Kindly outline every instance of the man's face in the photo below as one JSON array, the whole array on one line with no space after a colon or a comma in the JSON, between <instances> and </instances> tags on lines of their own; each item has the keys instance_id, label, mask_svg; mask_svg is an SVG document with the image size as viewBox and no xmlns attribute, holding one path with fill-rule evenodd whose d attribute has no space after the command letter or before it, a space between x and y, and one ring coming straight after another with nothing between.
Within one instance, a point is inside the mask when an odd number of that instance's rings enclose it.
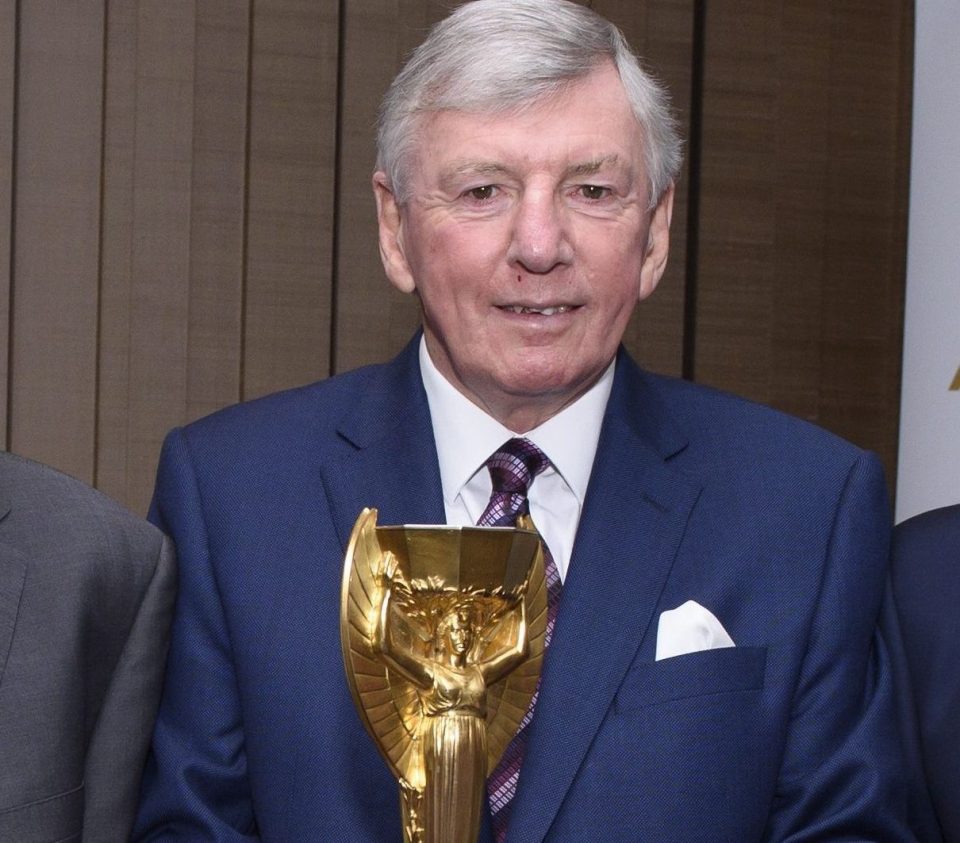
<instances>
[{"instance_id":1,"label":"man's face","mask_svg":"<svg viewBox=\"0 0 960 843\"><path fill-rule=\"evenodd\" d=\"M374 176L380 223L380 247L388 277L400 290L419 293L427 348L435 365L459 391L515 432L523 432L546 420L586 391L612 360L634 306L653 291L666 265L672 191L649 213L648 182L642 159L643 138L614 67L603 66L557 95L516 113L488 115L449 111L427 115L421 125L417 150L409 166L409 201L399 207L380 172Z\"/></svg>"}]
</instances>

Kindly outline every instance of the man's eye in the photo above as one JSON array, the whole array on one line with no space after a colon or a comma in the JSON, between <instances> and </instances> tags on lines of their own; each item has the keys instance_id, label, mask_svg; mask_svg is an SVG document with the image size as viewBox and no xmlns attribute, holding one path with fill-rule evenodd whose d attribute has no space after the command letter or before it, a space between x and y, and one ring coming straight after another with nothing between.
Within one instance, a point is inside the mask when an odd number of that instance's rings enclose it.
<instances>
[{"instance_id":1,"label":"man's eye","mask_svg":"<svg viewBox=\"0 0 960 843\"><path fill-rule=\"evenodd\" d=\"M467 191L466 195L472 200L481 202L491 200L496 192L496 187L492 185L485 185L473 188Z\"/></svg>"},{"instance_id":2,"label":"man's eye","mask_svg":"<svg viewBox=\"0 0 960 843\"><path fill-rule=\"evenodd\" d=\"M610 194L610 189L608 188L596 185L582 185L578 188L580 193L583 198L594 201L606 198Z\"/></svg>"}]
</instances>

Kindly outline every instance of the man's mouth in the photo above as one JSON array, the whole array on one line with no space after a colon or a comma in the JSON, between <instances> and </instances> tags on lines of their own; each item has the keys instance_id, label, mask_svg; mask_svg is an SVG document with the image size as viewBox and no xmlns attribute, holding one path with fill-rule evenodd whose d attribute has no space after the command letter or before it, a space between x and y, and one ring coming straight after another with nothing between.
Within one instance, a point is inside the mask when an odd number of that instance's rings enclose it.
<instances>
[{"instance_id":1,"label":"man's mouth","mask_svg":"<svg viewBox=\"0 0 960 843\"><path fill-rule=\"evenodd\" d=\"M502 306L501 309L518 314L534 314L546 316L551 316L571 311L574 306L567 305L563 305L543 307L539 307L515 305Z\"/></svg>"}]
</instances>

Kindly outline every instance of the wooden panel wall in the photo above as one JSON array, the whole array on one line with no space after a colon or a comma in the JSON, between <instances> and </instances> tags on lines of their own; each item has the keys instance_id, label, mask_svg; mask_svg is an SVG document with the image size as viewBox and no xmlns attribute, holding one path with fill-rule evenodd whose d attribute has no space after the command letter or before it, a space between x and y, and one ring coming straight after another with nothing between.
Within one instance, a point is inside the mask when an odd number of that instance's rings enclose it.
<instances>
[{"instance_id":1,"label":"wooden panel wall","mask_svg":"<svg viewBox=\"0 0 960 843\"><path fill-rule=\"evenodd\" d=\"M706 4L703 74L699 236L694 376L817 422L881 454L891 475L895 464L904 281L913 7L898 0L881 0L867 4L838 4L823 0L749 0L736 4Z\"/></svg>"},{"instance_id":2,"label":"wooden panel wall","mask_svg":"<svg viewBox=\"0 0 960 843\"><path fill-rule=\"evenodd\" d=\"M377 103L404 58L449 6L447 0L366 0L362 3L296 0L30 0L0 0L0 426L9 449L51 463L96 485L139 512L146 509L161 439L168 428L234 402L388 357L406 342L418 321L416 302L389 289L379 263L370 183ZM625 341L648 367L730 388L818 421L882 453L892 471L898 409L912 8L907 0L838 6L820 0L710 4L688 0L594 0L590 5L616 22L671 91L689 148L674 215L672 260L659 292L638 311Z\"/></svg>"}]
</instances>

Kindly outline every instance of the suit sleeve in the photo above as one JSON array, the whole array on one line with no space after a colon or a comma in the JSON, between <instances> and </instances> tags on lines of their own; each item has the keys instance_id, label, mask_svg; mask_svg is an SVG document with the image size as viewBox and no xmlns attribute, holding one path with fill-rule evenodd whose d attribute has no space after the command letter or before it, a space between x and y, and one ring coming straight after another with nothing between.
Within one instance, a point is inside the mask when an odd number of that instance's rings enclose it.
<instances>
[{"instance_id":1,"label":"suit sleeve","mask_svg":"<svg viewBox=\"0 0 960 843\"><path fill-rule=\"evenodd\" d=\"M892 683L887 651L875 629L887 570L890 523L883 473L873 455L863 455L852 467L836 510L818 602L794 699L782 767L765 837L770 843L839 840L903 842L915 839L905 824L906 807L900 748L894 712Z\"/></svg>"},{"instance_id":2,"label":"suit sleeve","mask_svg":"<svg viewBox=\"0 0 960 843\"><path fill-rule=\"evenodd\" d=\"M152 573L110 681L86 755L85 774L84 841L114 841L127 839L134 820L141 774L160 695L176 586L175 558L171 542L164 536L158 536L150 549L142 552L141 559L151 553L144 564Z\"/></svg>"},{"instance_id":3,"label":"suit sleeve","mask_svg":"<svg viewBox=\"0 0 960 843\"><path fill-rule=\"evenodd\" d=\"M133 836L134 840L203 839L213 841L258 840L248 779L240 701L227 626L208 542L208 529L188 444L182 431L174 430L164 443L150 519L174 539L179 560L180 586L174 613L166 679L143 783L141 805Z\"/></svg>"}]
</instances>

